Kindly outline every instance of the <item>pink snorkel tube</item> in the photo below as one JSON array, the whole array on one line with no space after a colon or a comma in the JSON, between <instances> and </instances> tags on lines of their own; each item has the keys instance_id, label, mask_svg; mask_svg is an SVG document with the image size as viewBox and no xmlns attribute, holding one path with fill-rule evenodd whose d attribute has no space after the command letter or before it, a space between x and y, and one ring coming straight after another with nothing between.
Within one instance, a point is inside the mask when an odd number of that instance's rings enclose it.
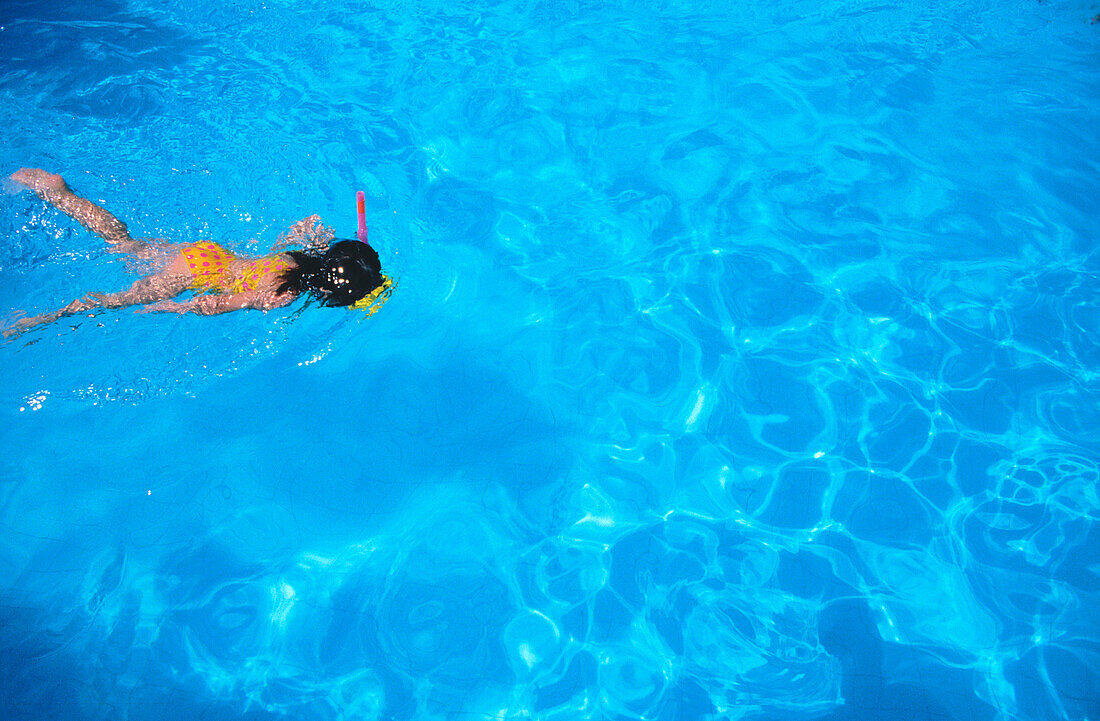
<instances>
[{"instance_id":1,"label":"pink snorkel tube","mask_svg":"<svg viewBox=\"0 0 1100 721\"><path fill-rule=\"evenodd\" d=\"M366 311L368 316L377 311L387 300L394 284L389 277L381 276L382 283L369 293L348 307L353 309ZM363 191L357 191L356 195L357 203L357 212L358 226L356 234L358 241L368 245L368 231L365 218L365 195ZM378 263L377 254L370 248L370 252L374 257L374 263Z\"/></svg>"},{"instance_id":2,"label":"pink snorkel tube","mask_svg":"<svg viewBox=\"0 0 1100 721\"><path fill-rule=\"evenodd\" d=\"M368 243L368 231L365 218L365 195L363 191L357 191L356 195L357 203L357 212L358 220L357 239L364 243Z\"/></svg>"}]
</instances>

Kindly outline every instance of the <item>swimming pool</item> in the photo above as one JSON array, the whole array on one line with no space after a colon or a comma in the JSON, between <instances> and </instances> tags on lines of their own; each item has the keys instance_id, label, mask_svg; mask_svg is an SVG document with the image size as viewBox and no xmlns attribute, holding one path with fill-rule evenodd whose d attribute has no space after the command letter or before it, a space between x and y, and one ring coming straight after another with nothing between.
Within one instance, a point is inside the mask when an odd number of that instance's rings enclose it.
<instances>
[{"instance_id":1,"label":"swimming pool","mask_svg":"<svg viewBox=\"0 0 1100 721\"><path fill-rule=\"evenodd\" d=\"M354 190L366 190L372 237L398 290L378 315L298 308L204 318L111 311L67 320L0 345L0 703L10 719L418 719L524 717L547 719L1094 719L1098 717L1099 256L1096 252L1100 30L1089 2L757 2L717 11L686 3L471 2L102 2L80 9L9 0L0 7L1 172L44 166L125 219L134 233L262 253L291 222L318 212L347 237L354 232ZM24 193L1 195L0 314L53 308L89 291L124 288L133 269L68 219Z\"/></svg>"}]
</instances>

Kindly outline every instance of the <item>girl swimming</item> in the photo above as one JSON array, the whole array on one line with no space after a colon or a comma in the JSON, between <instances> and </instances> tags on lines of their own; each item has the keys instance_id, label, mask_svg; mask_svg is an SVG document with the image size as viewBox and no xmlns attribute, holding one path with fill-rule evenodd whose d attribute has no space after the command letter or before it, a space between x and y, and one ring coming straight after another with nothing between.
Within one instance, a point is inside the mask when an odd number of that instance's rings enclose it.
<instances>
[{"instance_id":1,"label":"girl swimming","mask_svg":"<svg viewBox=\"0 0 1100 721\"><path fill-rule=\"evenodd\" d=\"M3 333L7 337L63 317L94 309L144 305L140 312L171 312L210 315L251 308L265 311L287 305L301 294L308 294L325 306L345 306L372 310L388 296L391 280L382 275L378 254L367 244L360 201L360 240L334 240L334 235L315 214L294 225L267 256L257 258L238 256L213 242L174 244L132 238L125 224L103 208L73 193L60 175L26 167L13 174L10 179L33 190L41 198L108 242L111 250L154 262L160 270L138 280L127 290L116 293L91 293L55 311L21 319ZM197 296L181 302L170 300L188 289ZM276 252L293 245L302 245L303 251Z\"/></svg>"}]
</instances>

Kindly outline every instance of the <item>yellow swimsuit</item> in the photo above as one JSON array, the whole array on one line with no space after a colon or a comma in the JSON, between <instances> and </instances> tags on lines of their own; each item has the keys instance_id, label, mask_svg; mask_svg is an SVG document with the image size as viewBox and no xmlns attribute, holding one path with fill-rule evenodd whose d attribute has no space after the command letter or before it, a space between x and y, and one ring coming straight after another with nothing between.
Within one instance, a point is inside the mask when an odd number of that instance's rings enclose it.
<instances>
[{"instance_id":1,"label":"yellow swimsuit","mask_svg":"<svg viewBox=\"0 0 1100 721\"><path fill-rule=\"evenodd\" d=\"M238 293L256 289L265 277L274 273L280 273L292 266L282 253L249 261L244 265L238 267L240 274L236 276L230 272L229 266L233 261L243 260L214 242L203 241L184 246L182 252L193 277L189 289L201 291L228 293Z\"/></svg>"}]
</instances>

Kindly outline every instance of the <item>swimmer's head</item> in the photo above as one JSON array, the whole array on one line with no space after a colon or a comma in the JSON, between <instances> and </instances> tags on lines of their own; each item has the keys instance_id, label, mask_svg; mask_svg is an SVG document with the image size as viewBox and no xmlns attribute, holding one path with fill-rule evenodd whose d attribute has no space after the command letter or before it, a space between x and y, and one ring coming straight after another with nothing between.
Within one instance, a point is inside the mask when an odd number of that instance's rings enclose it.
<instances>
[{"instance_id":1,"label":"swimmer's head","mask_svg":"<svg viewBox=\"0 0 1100 721\"><path fill-rule=\"evenodd\" d=\"M368 244L359 241L339 240L332 245L321 259L321 267L314 277L314 292L322 301L323 305L340 307L352 305L383 284L379 256Z\"/></svg>"},{"instance_id":2,"label":"swimmer's head","mask_svg":"<svg viewBox=\"0 0 1100 721\"><path fill-rule=\"evenodd\" d=\"M295 252L288 253L298 266L283 273L284 282L277 292L289 290L295 293L309 293L326 306L334 307L351 306L382 286L385 280L382 275L378 255L367 243L350 240L339 240L331 245L323 255L318 255Z\"/></svg>"}]
</instances>

